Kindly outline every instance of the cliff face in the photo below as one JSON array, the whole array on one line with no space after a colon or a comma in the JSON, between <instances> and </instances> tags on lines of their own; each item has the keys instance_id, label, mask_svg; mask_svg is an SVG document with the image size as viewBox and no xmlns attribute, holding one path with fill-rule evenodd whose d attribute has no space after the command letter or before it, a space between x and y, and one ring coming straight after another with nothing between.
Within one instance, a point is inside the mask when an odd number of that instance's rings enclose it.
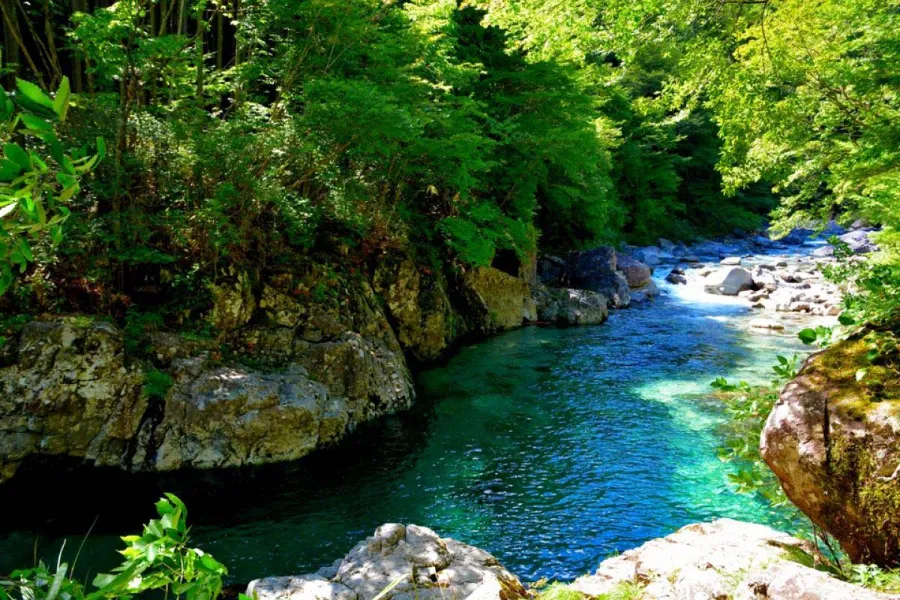
<instances>
[{"instance_id":1,"label":"cliff face","mask_svg":"<svg viewBox=\"0 0 900 600\"><path fill-rule=\"evenodd\" d=\"M854 562L897 566L900 562L900 386L894 374L880 367L871 365L866 357L870 339L858 336L810 357L796 379L787 385L766 424L761 441L761 455L779 478L788 497L818 524L835 537Z\"/></svg>"}]
</instances>

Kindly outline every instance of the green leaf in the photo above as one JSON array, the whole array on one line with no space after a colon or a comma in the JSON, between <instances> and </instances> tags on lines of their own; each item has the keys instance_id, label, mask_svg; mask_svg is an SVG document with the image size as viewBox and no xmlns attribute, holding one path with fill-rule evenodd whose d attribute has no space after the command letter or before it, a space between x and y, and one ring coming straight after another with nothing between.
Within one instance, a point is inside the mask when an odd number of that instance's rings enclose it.
<instances>
[{"instance_id":1,"label":"green leaf","mask_svg":"<svg viewBox=\"0 0 900 600\"><path fill-rule=\"evenodd\" d=\"M4 153L9 160L14 162L23 170L27 170L31 168L32 164L28 154L22 147L14 143L8 143L4 145Z\"/></svg>"},{"instance_id":2,"label":"green leaf","mask_svg":"<svg viewBox=\"0 0 900 600\"><path fill-rule=\"evenodd\" d=\"M2 159L0 162L0 181L12 181L17 178L22 171L21 167L16 163L10 160Z\"/></svg>"},{"instance_id":3,"label":"green leaf","mask_svg":"<svg viewBox=\"0 0 900 600\"><path fill-rule=\"evenodd\" d=\"M805 344L809 345L815 342L818 337L816 330L809 328L807 328L799 332L798 336L801 341Z\"/></svg>"},{"instance_id":4,"label":"green leaf","mask_svg":"<svg viewBox=\"0 0 900 600\"><path fill-rule=\"evenodd\" d=\"M22 79L16 78L17 87L20 94L21 94L30 101L38 105L53 109L54 107L53 101L36 85Z\"/></svg>"},{"instance_id":5,"label":"green leaf","mask_svg":"<svg viewBox=\"0 0 900 600\"><path fill-rule=\"evenodd\" d=\"M70 92L70 87L68 77L63 77L53 102L53 107L61 123L65 120L67 114Z\"/></svg>"},{"instance_id":6,"label":"green leaf","mask_svg":"<svg viewBox=\"0 0 900 600\"><path fill-rule=\"evenodd\" d=\"M103 137L98 137L96 141L97 149L98 152L97 157L98 162L102 161L105 157L107 152L105 141Z\"/></svg>"},{"instance_id":7,"label":"green leaf","mask_svg":"<svg viewBox=\"0 0 900 600\"><path fill-rule=\"evenodd\" d=\"M846 312L842 312L838 317L839 323L844 326L848 326L852 325L856 323L855 319Z\"/></svg>"},{"instance_id":8,"label":"green leaf","mask_svg":"<svg viewBox=\"0 0 900 600\"><path fill-rule=\"evenodd\" d=\"M34 257L31 248L28 242L24 237L19 237L19 248L21 252L23 257L29 262L34 262Z\"/></svg>"},{"instance_id":9,"label":"green leaf","mask_svg":"<svg viewBox=\"0 0 900 600\"><path fill-rule=\"evenodd\" d=\"M52 125L43 119L32 115L22 114L21 117L22 121L26 126L28 131L38 134L53 134L53 129Z\"/></svg>"}]
</instances>

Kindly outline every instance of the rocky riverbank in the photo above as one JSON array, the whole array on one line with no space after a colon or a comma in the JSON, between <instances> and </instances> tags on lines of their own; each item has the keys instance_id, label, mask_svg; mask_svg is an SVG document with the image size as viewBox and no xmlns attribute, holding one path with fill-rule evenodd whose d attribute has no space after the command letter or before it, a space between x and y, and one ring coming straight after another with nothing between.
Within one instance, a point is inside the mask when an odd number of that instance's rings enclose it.
<instances>
[{"instance_id":1,"label":"rocky riverbank","mask_svg":"<svg viewBox=\"0 0 900 600\"><path fill-rule=\"evenodd\" d=\"M839 580L814 568L811 544L763 526L723 519L712 522L686 526L673 534L604 560L594 574L581 577L565 588L566 598L659 600L897 600L900 596L874 592ZM494 557L481 549L440 537L428 528L413 525L387 524L378 528L374 535L359 543L342 559L312 574L266 578L250 582L246 593L260 600L399 600L426 599L511 600L540 596L540 589L529 590Z\"/></svg>"},{"instance_id":2,"label":"rocky riverbank","mask_svg":"<svg viewBox=\"0 0 900 600\"><path fill-rule=\"evenodd\" d=\"M4 344L0 356L0 483L13 475L23 462L67 455L98 466L113 466L129 471L165 471L187 468L208 469L294 460L337 441L361 423L408 408L415 398L411 368L443 358L459 343L535 322L568 325L600 324L606 320L609 306L628 302L628 284L616 267L614 250L602 249L578 259L591 278L582 289L549 287L537 281L534 263L505 264L506 271L489 266L449 275L418 266L408 255L396 254L383 257L368 276L312 265L277 274L231 273L210 290L213 299L206 320L214 336L162 330L150 320L125 323L125 327L87 315L37 315Z\"/></svg>"},{"instance_id":3,"label":"rocky riverbank","mask_svg":"<svg viewBox=\"0 0 900 600\"><path fill-rule=\"evenodd\" d=\"M215 468L293 460L337 441L359 424L410 407L415 397L411 368L441 359L460 343L534 322L564 326L603 324L610 310L650 301L660 293L659 284L734 296L758 310L832 316L837 311L838 291L822 281L817 264L832 259L757 236L680 246L662 239L656 247L614 249L606 247L532 261L505 259L495 265L451 274L431 272L400 251L386 255L367 274L310 264L277 274L229 273L210 290L212 301L206 320L216 334L206 337L160 329L151 322L128 322L124 328L89 316L38 316L0 349L0 482L10 477L24 461L64 455L130 471L165 471L184 468ZM785 327L779 318L766 317L752 324L760 330L777 331ZM866 231L851 231L860 252L871 250Z\"/></svg>"}]
</instances>

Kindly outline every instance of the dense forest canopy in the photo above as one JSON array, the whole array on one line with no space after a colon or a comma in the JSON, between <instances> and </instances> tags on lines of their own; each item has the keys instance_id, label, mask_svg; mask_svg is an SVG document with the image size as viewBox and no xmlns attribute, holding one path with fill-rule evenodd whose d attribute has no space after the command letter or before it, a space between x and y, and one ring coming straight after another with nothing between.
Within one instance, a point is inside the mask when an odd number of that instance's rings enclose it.
<instances>
[{"instance_id":1,"label":"dense forest canopy","mask_svg":"<svg viewBox=\"0 0 900 600\"><path fill-rule=\"evenodd\" d=\"M605 243L654 243L657 238L689 239L757 228L771 215L777 230L861 218L886 227L881 240L890 247L900 215L900 99L900 2L893 0L572 0L568 2L420 0L119 0L3 0L3 69L9 99L2 108L5 157L0 177L2 223L0 282L8 309L88 310L119 315L134 302L151 302L184 316L205 303L207 283L230 269L278 269L304 256L341 257L339 263L363 267L391 248L407 248L425 265L489 266L503 252L565 251Z\"/></svg>"}]
</instances>

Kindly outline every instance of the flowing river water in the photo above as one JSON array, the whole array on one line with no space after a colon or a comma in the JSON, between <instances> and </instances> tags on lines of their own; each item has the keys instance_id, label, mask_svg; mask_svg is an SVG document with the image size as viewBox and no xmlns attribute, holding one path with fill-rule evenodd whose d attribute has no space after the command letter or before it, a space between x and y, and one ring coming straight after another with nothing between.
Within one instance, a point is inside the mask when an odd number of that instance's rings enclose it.
<instances>
[{"instance_id":1,"label":"flowing river water","mask_svg":"<svg viewBox=\"0 0 900 600\"><path fill-rule=\"evenodd\" d=\"M163 490L176 492L189 504L193 541L230 567L232 581L309 572L334 561L383 522L416 523L490 551L526 582L543 577L568 580L593 570L603 558L697 521L728 517L788 528L800 518L792 509L774 509L760 499L732 492L726 477L733 467L716 458L723 415L720 403L711 397L709 383L717 377L767 382L776 354L806 353L796 336L800 321L780 335L749 332L747 325L752 315L742 302L704 294L697 286L663 286L664 295L649 304L613 313L606 326L564 329L526 327L462 349L447 365L424 372L418 379L419 399L413 410L364 426L339 446L298 462L227 473L129 477L107 470L78 469L64 473L26 473L6 486L1 497L0 573L32 564L36 555L53 564L65 539L64 557L71 562L89 529L76 572L87 577L116 563L117 535L136 531L153 513L152 503Z\"/></svg>"}]
</instances>

